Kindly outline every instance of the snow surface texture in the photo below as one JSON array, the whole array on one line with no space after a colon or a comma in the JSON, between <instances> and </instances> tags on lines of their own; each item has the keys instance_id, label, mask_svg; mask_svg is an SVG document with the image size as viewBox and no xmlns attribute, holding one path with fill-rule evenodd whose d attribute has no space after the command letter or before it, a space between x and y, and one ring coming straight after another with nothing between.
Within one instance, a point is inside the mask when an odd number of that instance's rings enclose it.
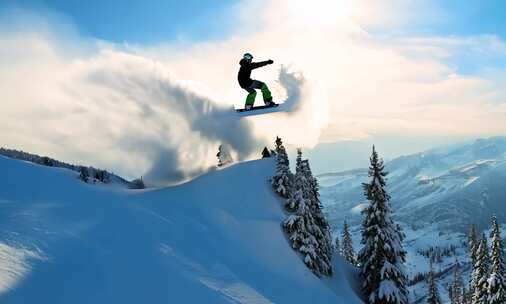
<instances>
[{"instance_id":1,"label":"snow surface texture","mask_svg":"<svg viewBox=\"0 0 506 304\"><path fill-rule=\"evenodd\" d=\"M334 260L335 273L331 279L319 280L309 271L289 245L279 225L285 217L281 200L272 190L268 182L274 171L274 158L243 163L212 172L183 185L153 190L132 190L111 188L106 185L89 185L79 181L75 172L59 168L50 168L1 157L0 166L3 170L0 180L0 303L268 303L360 303L348 281L353 275L340 259Z\"/></svg>"}]
</instances>

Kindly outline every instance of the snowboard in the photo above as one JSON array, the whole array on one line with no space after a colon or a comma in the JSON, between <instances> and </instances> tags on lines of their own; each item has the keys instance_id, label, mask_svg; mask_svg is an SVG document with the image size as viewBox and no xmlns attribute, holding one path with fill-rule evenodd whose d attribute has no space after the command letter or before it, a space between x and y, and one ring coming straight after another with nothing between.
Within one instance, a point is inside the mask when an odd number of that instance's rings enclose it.
<instances>
[{"instance_id":1,"label":"snowboard","mask_svg":"<svg viewBox=\"0 0 506 304\"><path fill-rule=\"evenodd\" d=\"M249 110L244 109L236 109L236 111L240 113L243 112L249 112L262 109L274 108L279 106L279 104L274 104L273 105L269 105L255 106L253 107Z\"/></svg>"}]
</instances>

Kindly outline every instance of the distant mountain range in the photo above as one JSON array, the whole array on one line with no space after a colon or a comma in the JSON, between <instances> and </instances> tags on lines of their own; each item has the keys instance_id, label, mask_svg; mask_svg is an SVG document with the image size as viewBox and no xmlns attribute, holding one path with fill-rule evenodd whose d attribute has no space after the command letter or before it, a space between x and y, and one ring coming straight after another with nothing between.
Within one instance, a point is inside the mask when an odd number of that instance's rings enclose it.
<instances>
[{"instance_id":1,"label":"distant mountain range","mask_svg":"<svg viewBox=\"0 0 506 304\"><path fill-rule=\"evenodd\" d=\"M506 137L493 137L436 149L397 158L386 163L388 173L388 190L392 197L391 201L395 216L398 220L409 224L411 229L421 228L432 225L442 232L463 232L468 230L470 224L474 223L482 228L487 227L491 215L496 214L501 222L506 222ZM361 184L368 181L367 168L335 173L318 175L321 187L321 199L333 228L340 228L345 218L353 224L358 224L361 219L360 213L365 203Z\"/></svg>"}]
</instances>

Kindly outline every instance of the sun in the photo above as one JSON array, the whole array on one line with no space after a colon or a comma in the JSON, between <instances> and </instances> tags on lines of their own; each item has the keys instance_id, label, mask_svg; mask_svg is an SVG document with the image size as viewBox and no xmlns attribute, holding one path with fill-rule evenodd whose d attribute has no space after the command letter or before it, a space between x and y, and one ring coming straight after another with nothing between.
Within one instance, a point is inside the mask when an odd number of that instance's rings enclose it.
<instances>
[{"instance_id":1,"label":"sun","mask_svg":"<svg viewBox=\"0 0 506 304\"><path fill-rule=\"evenodd\" d=\"M321 27L333 26L350 22L353 12L353 1L349 0L317 0L313 1L299 0L291 0L288 4L290 15L299 21L312 26Z\"/></svg>"}]
</instances>

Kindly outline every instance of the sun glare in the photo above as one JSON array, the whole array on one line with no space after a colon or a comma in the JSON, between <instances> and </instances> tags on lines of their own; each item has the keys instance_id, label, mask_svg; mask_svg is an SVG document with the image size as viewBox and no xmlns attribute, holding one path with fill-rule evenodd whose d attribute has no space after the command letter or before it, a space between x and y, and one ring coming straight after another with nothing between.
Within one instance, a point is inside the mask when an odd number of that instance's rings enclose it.
<instances>
[{"instance_id":1,"label":"sun glare","mask_svg":"<svg viewBox=\"0 0 506 304\"><path fill-rule=\"evenodd\" d=\"M349 22L352 14L352 1L348 0L323 0L311 1L311 2L303 0L292 0L289 4L291 15L304 23L314 26L332 26L338 24Z\"/></svg>"}]
</instances>

